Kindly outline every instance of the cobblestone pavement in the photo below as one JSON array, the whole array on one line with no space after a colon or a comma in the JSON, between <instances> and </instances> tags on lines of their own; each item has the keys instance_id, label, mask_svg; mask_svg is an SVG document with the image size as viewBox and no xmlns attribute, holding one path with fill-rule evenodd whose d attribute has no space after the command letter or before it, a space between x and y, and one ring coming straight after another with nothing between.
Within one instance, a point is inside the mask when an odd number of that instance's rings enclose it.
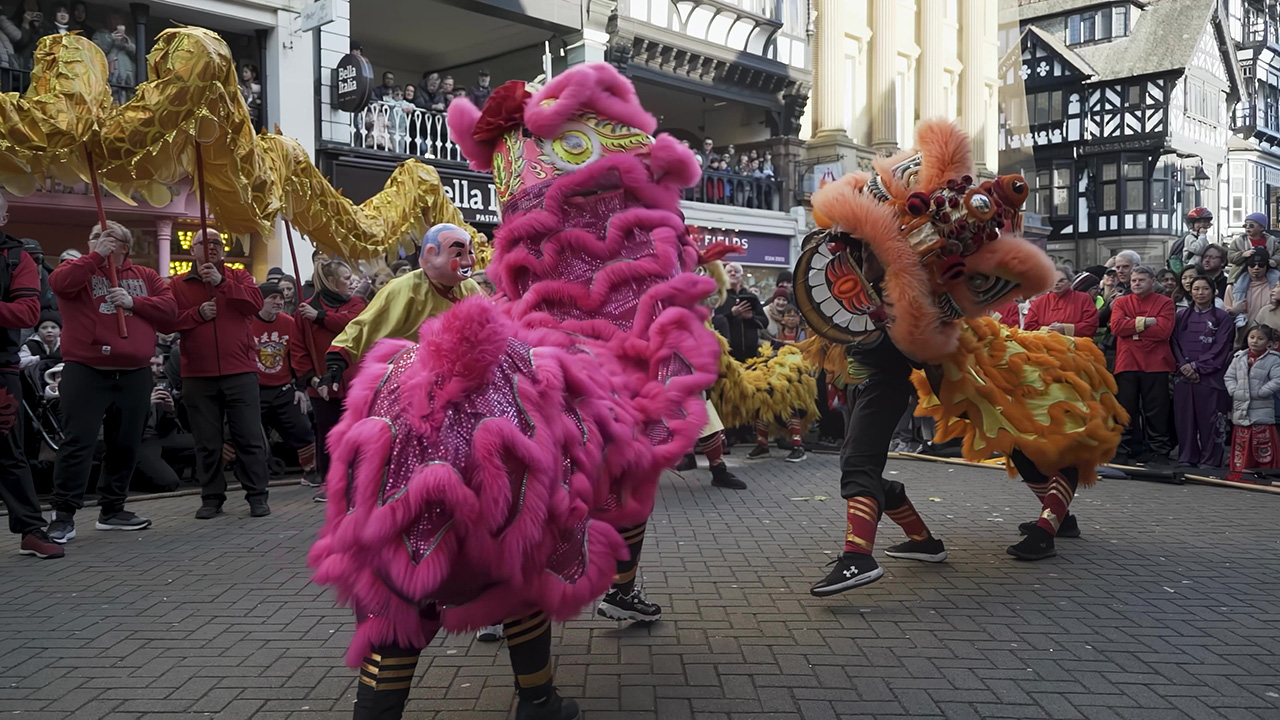
<instances>
[{"instance_id":1,"label":"cobblestone pavement","mask_svg":"<svg viewBox=\"0 0 1280 720\"><path fill-rule=\"evenodd\" d=\"M942 566L883 559L888 574L876 585L819 601L806 593L840 543L843 525L834 457L814 455L799 465L774 459L746 464L741 451L729 458L752 487L736 494L710 487L706 470L666 477L646 541L643 574L646 593L665 607L665 619L651 628L627 627L585 615L556 631L557 683L579 701L588 720L623 718L672 720L904 718L1280 718L1280 497L1219 488L1106 480L1077 501L1084 538L1059 541L1060 557L1034 564L1016 562L1002 552L1016 538L1016 522L1035 516L1031 493L996 470L904 461L889 464L952 555ZM323 514L304 487L273 490L273 517L254 521L236 500L213 522L192 520L198 498L157 499L134 506L157 523L144 533L101 533L84 527L62 562L0 556L0 714L25 718L349 718L356 676L340 662L352 628L350 616L308 580L304 557ZM407 718L508 718L514 703L506 653L498 647L455 636L426 651ZM899 531L887 521L881 525L881 546L898 541Z\"/></svg>"}]
</instances>

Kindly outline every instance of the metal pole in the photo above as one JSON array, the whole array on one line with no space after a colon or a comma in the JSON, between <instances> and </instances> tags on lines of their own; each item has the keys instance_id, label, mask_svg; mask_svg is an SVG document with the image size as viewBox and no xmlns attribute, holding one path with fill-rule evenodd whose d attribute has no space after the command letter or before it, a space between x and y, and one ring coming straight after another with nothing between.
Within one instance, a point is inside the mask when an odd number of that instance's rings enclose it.
<instances>
[{"instance_id":1,"label":"metal pole","mask_svg":"<svg viewBox=\"0 0 1280 720\"><path fill-rule=\"evenodd\" d=\"M135 48L136 80L140 84L147 80L147 67L146 63L147 47L147 23L149 19L149 4L134 2L129 5L135 24Z\"/></svg>"}]
</instances>

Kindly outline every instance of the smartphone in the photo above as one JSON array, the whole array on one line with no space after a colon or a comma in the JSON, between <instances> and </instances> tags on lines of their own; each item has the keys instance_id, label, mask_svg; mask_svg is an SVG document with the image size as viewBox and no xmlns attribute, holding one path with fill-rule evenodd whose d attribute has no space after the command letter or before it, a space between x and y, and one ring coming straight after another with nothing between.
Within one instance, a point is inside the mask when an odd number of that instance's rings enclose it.
<instances>
[{"instance_id":1,"label":"smartphone","mask_svg":"<svg viewBox=\"0 0 1280 720\"><path fill-rule=\"evenodd\" d=\"M169 390L169 382L163 379L156 381L155 386L156 389L161 390L168 392Z\"/></svg>"}]
</instances>

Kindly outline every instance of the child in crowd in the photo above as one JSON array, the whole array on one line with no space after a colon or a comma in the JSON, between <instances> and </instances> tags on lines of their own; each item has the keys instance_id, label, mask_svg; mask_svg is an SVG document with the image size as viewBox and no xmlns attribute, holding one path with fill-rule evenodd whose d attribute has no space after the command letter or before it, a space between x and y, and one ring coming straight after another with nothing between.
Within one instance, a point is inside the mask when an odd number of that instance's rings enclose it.
<instances>
[{"instance_id":1,"label":"child in crowd","mask_svg":"<svg viewBox=\"0 0 1280 720\"><path fill-rule=\"evenodd\" d=\"M62 360L60 344L60 339L62 328L62 321L58 312L44 311L36 328L36 335L25 342L19 350L19 367L24 370L30 366L45 360L58 362Z\"/></svg>"},{"instance_id":2,"label":"child in crowd","mask_svg":"<svg viewBox=\"0 0 1280 720\"><path fill-rule=\"evenodd\" d=\"M1277 339L1276 331L1269 326L1259 325L1248 331L1246 348L1236 353L1224 378L1227 389L1232 399L1232 420L1234 427L1231 446L1230 465L1227 480L1240 481L1244 469L1272 469L1280 467L1277 456L1280 451L1280 439L1277 435L1275 398L1280 388L1280 354L1272 349Z\"/></svg>"}]
</instances>

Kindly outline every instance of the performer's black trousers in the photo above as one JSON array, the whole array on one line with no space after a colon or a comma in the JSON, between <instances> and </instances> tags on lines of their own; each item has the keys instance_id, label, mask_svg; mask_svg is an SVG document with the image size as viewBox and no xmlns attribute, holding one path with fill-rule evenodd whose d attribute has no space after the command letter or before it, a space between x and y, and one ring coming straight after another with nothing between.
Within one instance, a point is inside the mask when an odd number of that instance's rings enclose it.
<instances>
[{"instance_id":1,"label":"performer's black trousers","mask_svg":"<svg viewBox=\"0 0 1280 720\"><path fill-rule=\"evenodd\" d=\"M877 363L877 367L865 381L849 388L848 401L851 412L841 451L841 494L843 498L867 497L875 499L881 509L886 509L884 469L886 465L889 445L898 422L906 410L914 390L910 378L911 368L906 359L891 346L882 352L899 355L901 363Z\"/></svg>"},{"instance_id":2,"label":"performer's black trousers","mask_svg":"<svg viewBox=\"0 0 1280 720\"><path fill-rule=\"evenodd\" d=\"M1133 452L1135 427L1141 417L1143 437L1148 449L1157 459L1167 460L1172 447L1168 421L1171 401L1169 389L1169 372L1158 372L1127 371L1116 374L1118 401L1131 416L1130 422L1124 431L1117 454L1128 455Z\"/></svg>"},{"instance_id":3,"label":"performer's black trousers","mask_svg":"<svg viewBox=\"0 0 1280 720\"><path fill-rule=\"evenodd\" d=\"M328 400L313 396L311 399L315 421L316 452L317 469L323 482L326 478L329 470L330 460L327 437L331 430L340 421L342 412L342 400Z\"/></svg>"},{"instance_id":4,"label":"performer's black trousers","mask_svg":"<svg viewBox=\"0 0 1280 720\"><path fill-rule=\"evenodd\" d=\"M240 466L237 473L247 497L266 496L268 492L267 450L260 412L257 373L242 373L224 376L183 378L183 397L196 446L197 476L201 484L203 502L218 505L225 501L227 486L222 455L224 440L224 418L230 433L230 439Z\"/></svg>"},{"instance_id":5,"label":"performer's black trousers","mask_svg":"<svg viewBox=\"0 0 1280 720\"><path fill-rule=\"evenodd\" d=\"M16 369L0 369L0 497L7 509L10 531L16 534L23 535L45 527L29 467L23 446L24 417L21 384Z\"/></svg>"},{"instance_id":6,"label":"performer's black trousers","mask_svg":"<svg viewBox=\"0 0 1280 720\"><path fill-rule=\"evenodd\" d=\"M260 394L260 408L264 427L275 429L288 446L296 450L309 446L315 442L315 436L309 421L298 404L294 403L295 387L291 384L274 387L261 386L259 390Z\"/></svg>"},{"instance_id":7,"label":"performer's black trousers","mask_svg":"<svg viewBox=\"0 0 1280 720\"><path fill-rule=\"evenodd\" d=\"M1014 449L1010 455L1010 459L1017 470L1021 479L1025 483L1036 485L1042 485L1050 482L1051 478L1039 470L1032 460L1018 449ZM1078 486L1079 471L1073 466L1059 470L1067 479L1073 489Z\"/></svg>"},{"instance_id":8,"label":"performer's black trousers","mask_svg":"<svg viewBox=\"0 0 1280 720\"><path fill-rule=\"evenodd\" d=\"M130 480L133 474L150 404L150 394L154 385L153 375L149 367L130 370L103 370L72 362L66 362L59 388L64 438L56 458L53 479L55 489L51 507L60 512L73 514L83 506L100 428L103 432L105 453L98 485L99 505L103 515L112 515L124 509Z\"/></svg>"}]
</instances>

